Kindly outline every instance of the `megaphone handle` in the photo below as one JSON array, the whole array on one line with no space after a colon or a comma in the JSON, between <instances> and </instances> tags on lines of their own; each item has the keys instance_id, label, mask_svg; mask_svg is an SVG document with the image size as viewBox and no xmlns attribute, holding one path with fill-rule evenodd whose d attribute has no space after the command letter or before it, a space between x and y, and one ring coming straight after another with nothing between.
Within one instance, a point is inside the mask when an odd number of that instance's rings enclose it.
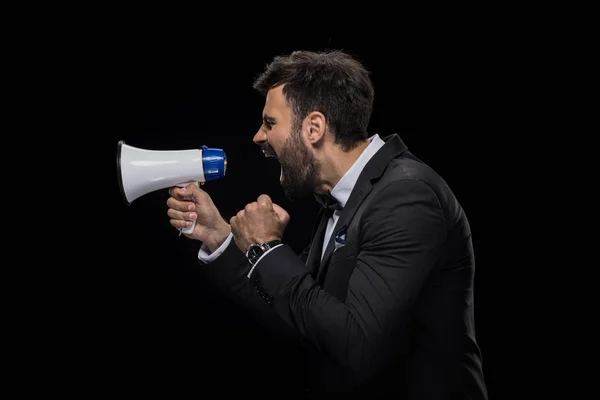
<instances>
[{"instance_id":1,"label":"megaphone handle","mask_svg":"<svg viewBox=\"0 0 600 400\"><path fill-rule=\"evenodd\" d=\"M192 224L190 227L182 228L178 229L180 230L180 234L182 233L187 234L191 234L193 231L195 227L196 223L195 219L193 222L192 220ZM191 183L189 182L187 183L185 183L177 184L178 187L185 187L189 185ZM191 182L196 185L199 186L199 183L197 182Z\"/></svg>"}]
</instances>

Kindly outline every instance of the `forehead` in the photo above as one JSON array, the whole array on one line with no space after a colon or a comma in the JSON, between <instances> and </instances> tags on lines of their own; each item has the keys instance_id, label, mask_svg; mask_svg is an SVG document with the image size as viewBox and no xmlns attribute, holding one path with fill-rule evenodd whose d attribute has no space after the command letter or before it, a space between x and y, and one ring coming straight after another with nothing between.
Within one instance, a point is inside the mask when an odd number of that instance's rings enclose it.
<instances>
[{"instance_id":1,"label":"forehead","mask_svg":"<svg viewBox=\"0 0 600 400\"><path fill-rule=\"evenodd\" d=\"M266 99L264 110L264 114L278 118L289 116L290 109L283 93L283 85L282 85L269 90L267 94Z\"/></svg>"}]
</instances>

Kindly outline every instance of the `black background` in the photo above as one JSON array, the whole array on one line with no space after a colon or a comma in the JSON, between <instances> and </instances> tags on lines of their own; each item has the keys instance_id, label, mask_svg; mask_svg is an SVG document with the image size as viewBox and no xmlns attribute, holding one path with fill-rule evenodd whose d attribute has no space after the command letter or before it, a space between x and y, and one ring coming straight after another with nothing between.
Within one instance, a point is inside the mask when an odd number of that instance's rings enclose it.
<instances>
[{"instance_id":1,"label":"black background","mask_svg":"<svg viewBox=\"0 0 600 400\"><path fill-rule=\"evenodd\" d=\"M505 100L511 93L511 75L505 72L513 59L504 55L501 38L492 36L428 34L371 36L318 35L305 39L278 38L266 40L259 35L238 35L232 40L221 37L212 41L209 32L180 36L144 31L127 33L93 38L86 52L94 70L84 80L89 117L86 121L94 151L103 153L97 164L107 191L99 194L110 199L92 211L97 227L96 237L85 242L85 280L77 288L91 297L80 317L89 321L80 354L83 365L94 365L92 377L99 390L117 390L133 394L188 389L203 392L271 394L274 381L302 391L302 372L295 360L302 357L300 349L279 342L198 277L197 243L178 235L166 216L167 189L151 192L126 207L119 191L116 163L117 141L122 140L134 147L156 150L197 148L202 145L224 149L229 159L227 177L204 186L227 219L264 192L288 211L292 217L284 240L299 251L307 244L317 206L313 201L288 202L280 187L278 162L264 158L251 138L259 127L264 100L250 87L254 78L274 56L299 49L344 49L363 61L372 74L376 95L370 132L385 135L398 132L413 153L436 169L448 182L470 218L476 255L476 323L490 395L508 388L500 366L509 361L505 345L508 335L506 305L499 301L507 270L502 205L512 197L502 176L501 152L510 136L510 126L504 116L511 111Z\"/></svg>"}]
</instances>

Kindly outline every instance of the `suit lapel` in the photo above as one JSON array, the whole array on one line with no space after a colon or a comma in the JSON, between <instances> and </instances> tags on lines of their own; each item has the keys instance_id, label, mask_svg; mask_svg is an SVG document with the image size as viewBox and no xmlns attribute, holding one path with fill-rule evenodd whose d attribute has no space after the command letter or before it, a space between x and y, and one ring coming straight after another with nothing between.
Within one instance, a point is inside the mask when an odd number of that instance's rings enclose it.
<instances>
[{"instance_id":1,"label":"suit lapel","mask_svg":"<svg viewBox=\"0 0 600 400\"><path fill-rule=\"evenodd\" d=\"M316 281L320 282L326 271L335 246L335 240L336 232L341 228L349 225L356 212L367 196L373 190L373 182L379 179L387 167L390 161L406 151L408 149L397 134L382 138L386 143L371 159L366 165L359 177L343 210L342 211L327 245L322 261L318 262L318 258L322 251L322 247L321 243L313 243L309 257L312 255L314 264L308 264L313 266L318 265ZM321 226L320 241L322 243L327 221L322 221ZM318 247L317 251L313 251L314 247Z\"/></svg>"},{"instance_id":2,"label":"suit lapel","mask_svg":"<svg viewBox=\"0 0 600 400\"><path fill-rule=\"evenodd\" d=\"M327 224L329 216L326 208L320 208L317 218L318 224L313 232L312 238L312 242L310 246L309 251L306 262L309 271L311 271L312 276L315 277L318 268L320 263L320 255L322 252L322 245Z\"/></svg>"},{"instance_id":3,"label":"suit lapel","mask_svg":"<svg viewBox=\"0 0 600 400\"><path fill-rule=\"evenodd\" d=\"M335 240L336 232L341 228L348 225L354 216L360 205L372 189L371 183L367 180L361 183L359 179L343 210L341 211L340 216L333 230L330 238L328 241L326 250L320 263L317 275L317 281L320 281L322 277L325 273L335 246Z\"/></svg>"}]
</instances>

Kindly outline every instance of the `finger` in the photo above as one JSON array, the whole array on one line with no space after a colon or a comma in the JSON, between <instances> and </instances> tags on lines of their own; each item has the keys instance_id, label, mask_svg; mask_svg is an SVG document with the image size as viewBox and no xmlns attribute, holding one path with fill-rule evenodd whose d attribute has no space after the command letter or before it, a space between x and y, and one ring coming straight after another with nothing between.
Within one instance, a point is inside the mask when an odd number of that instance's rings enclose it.
<instances>
[{"instance_id":1,"label":"finger","mask_svg":"<svg viewBox=\"0 0 600 400\"><path fill-rule=\"evenodd\" d=\"M259 205L264 207L271 208L272 208L272 202L269 196L265 194L263 194L258 197L257 201Z\"/></svg>"},{"instance_id":2,"label":"finger","mask_svg":"<svg viewBox=\"0 0 600 400\"><path fill-rule=\"evenodd\" d=\"M246 211L251 211L257 208L258 207L258 203L257 202L254 202L247 204L243 210L239 212Z\"/></svg>"},{"instance_id":3,"label":"finger","mask_svg":"<svg viewBox=\"0 0 600 400\"><path fill-rule=\"evenodd\" d=\"M278 216L281 221L285 223L289 222L290 218L289 214L283 208L278 205L274 203L272 205L274 210Z\"/></svg>"},{"instance_id":4,"label":"finger","mask_svg":"<svg viewBox=\"0 0 600 400\"><path fill-rule=\"evenodd\" d=\"M176 199L181 201L185 200L189 200L188 201L192 199L190 195L188 192L187 188L179 187L172 187L170 188L169 189L169 194Z\"/></svg>"},{"instance_id":5,"label":"finger","mask_svg":"<svg viewBox=\"0 0 600 400\"><path fill-rule=\"evenodd\" d=\"M194 202L186 201L181 201L174 197L170 197L167 201L167 205L171 208L180 211L191 211L195 210L195 206Z\"/></svg>"},{"instance_id":6,"label":"finger","mask_svg":"<svg viewBox=\"0 0 600 400\"><path fill-rule=\"evenodd\" d=\"M196 219L198 215L194 212L185 212L179 211L171 208L167 210L167 214L171 219L188 221L192 221Z\"/></svg>"},{"instance_id":7,"label":"finger","mask_svg":"<svg viewBox=\"0 0 600 400\"><path fill-rule=\"evenodd\" d=\"M207 192L202 189L196 184L192 183L183 188L181 188L183 192L185 197L194 202L200 204L208 203L211 202L211 199Z\"/></svg>"},{"instance_id":8,"label":"finger","mask_svg":"<svg viewBox=\"0 0 600 400\"><path fill-rule=\"evenodd\" d=\"M192 201L200 202L200 201L204 200L205 202L208 195L206 192L199 188L199 186L193 183L191 183L183 187L177 186L171 187L169 190L169 194L179 200Z\"/></svg>"},{"instance_id":9,"label":"finger","mask_svg":"<svg viewBox=\"0 0 600 400\"><path fill-rule=\"evenodd\" d=\"M186 228L191 226L192 224L192 222L191 221L187 221L176 219L170 219L170 224L174 227L179 229L180 228Z\"/></svg>"}]
</instances>

